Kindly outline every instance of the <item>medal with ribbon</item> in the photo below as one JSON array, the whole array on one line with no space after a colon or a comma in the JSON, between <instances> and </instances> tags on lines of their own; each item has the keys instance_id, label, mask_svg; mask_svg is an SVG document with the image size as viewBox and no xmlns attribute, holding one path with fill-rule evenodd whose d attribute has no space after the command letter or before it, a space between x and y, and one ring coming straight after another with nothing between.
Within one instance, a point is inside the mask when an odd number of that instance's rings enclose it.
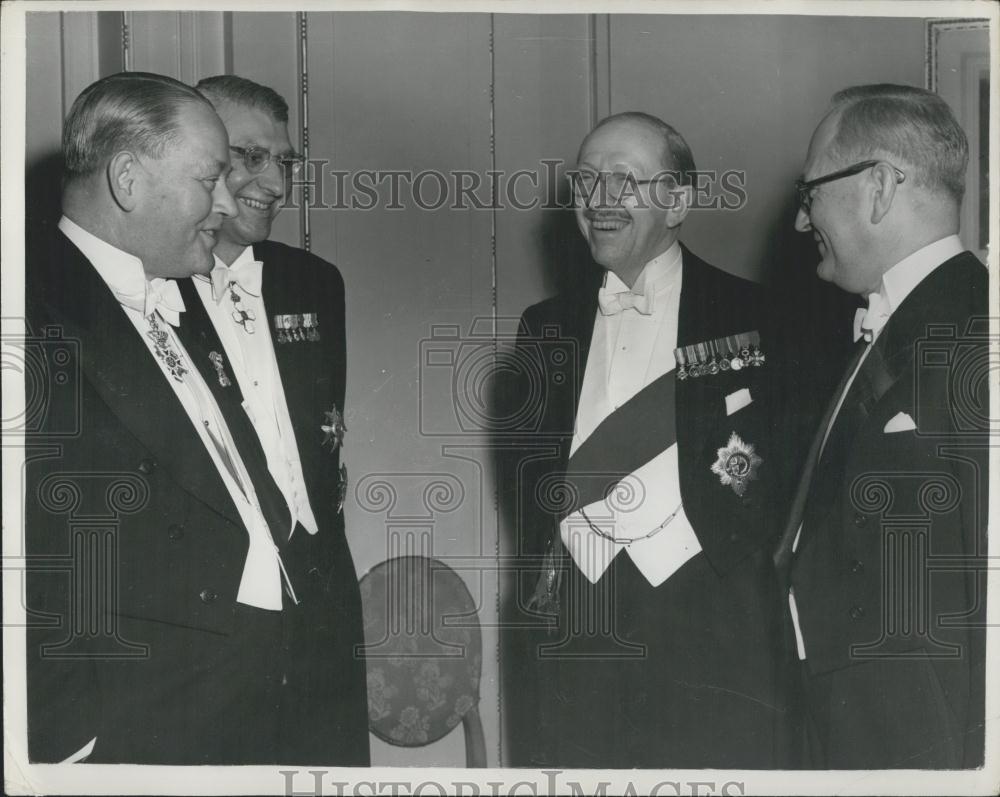
<instances>
[{"instance_id":1,"label":"medal with ribbon","mask_svg":"<svg viewBox=\"0 0 1000 797\"><path fill-rule=\"evenodd\" d=\"M761 347L759 331L755 330L692 344L674 349L674 354L677 367L677 378L681 380L716 375L730 370L737 371L747 367L762 367L765 363L766 359Z\"/></svg>"},{"instance_id":2,"label":"medal with ribbon","mask_svg":"<svg viewBox=\"0 0 1000 797\"><path fill-rule=\"evenodd\" d=\"M275 339L280 344L284 344L307 341L312 342L317 342L321 340L318 313L279 314L272 316L272 322L275 333Z\"/></svg>"}]
</instances>

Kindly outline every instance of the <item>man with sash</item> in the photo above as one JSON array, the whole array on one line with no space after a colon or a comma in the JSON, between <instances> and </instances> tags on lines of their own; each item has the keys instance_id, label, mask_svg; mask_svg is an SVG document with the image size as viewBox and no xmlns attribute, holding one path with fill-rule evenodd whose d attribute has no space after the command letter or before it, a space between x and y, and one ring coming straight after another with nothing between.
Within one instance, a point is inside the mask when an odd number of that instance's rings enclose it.
<instances>
[{"instance_id":1,"label":"man with sash","mask_svg":"<svg viewBox=\"0 0 1000 797\"><path fill-rule=\"evenodd\" d=\"M812 233L820 252L818 276L866 300L855 319L855 351L817 429L775 558L782 580L790 635L794 633L796 662L804 679L813 768L969 768L983 765L984 682L988 479L989 384L987 270L957 237L968 157L967 137L946 103L933 92L907 86L869 84L840 91L812 137L801 181L796 229Z\"/></svg>"},{"instance_id":2,"label":"man with sash","mask_svg":"<svg viewBox=\"0 0 1000 797\"><path fill-rule=\"evenodd\" d=\"M346 538L342 508L347 486L346 468L340 460L346 429L343 420L346 360L344 284L337 267L306 251L266 239L303 163L289 141L287 104L275 90L233 74L204 78L196 87L214 106L228 132L232 167L225 180L240 212L222 223L214 253L214 269L179 285L195 322L217 356L214 365L233 379L226 391L240 394L266 457L268 468L292 512L284 561L290 572L302 574L304 583L298 602L286 612L294 621L288 637L296 668L286 678L297 686L285 740L299 761L362 767L369 764L366 687L360 594L356 572Z\"/></svg>"},{"instance_id":3,"label":"man with sash","mask_svg":"<svg viewBox=\"0 0 1000 797\"><path fill-rule=\"evenodd\" d=\"M759 319L757 286L707 265L677 240L692 201L693 156L682 136L660 119L632 111L604 119L583 141L573 179L576 220L596 262L605 269L602 282L530 307L523 315L518 355L543 376L516 470L520 621L546 630L507 634L518 686L510 705L511 763L521 766L608 767L774 768L787 765L790 712L781 662L779 598L769 560L784 459L795 458L774 444L767 381L776 363Z\"/></svg>"}]
</instances>

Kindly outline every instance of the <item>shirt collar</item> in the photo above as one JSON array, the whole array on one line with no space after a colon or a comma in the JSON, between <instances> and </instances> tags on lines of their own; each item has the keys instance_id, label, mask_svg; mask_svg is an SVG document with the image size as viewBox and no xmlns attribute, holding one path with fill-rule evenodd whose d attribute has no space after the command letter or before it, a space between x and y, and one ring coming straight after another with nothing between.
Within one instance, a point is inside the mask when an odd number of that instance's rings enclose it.
<instances>
[{"instance_id":1,"label":"shirt collar","mask_svg":"<svg viewBox=\"0 0 1000 797\"><path fill-rule=\"evenodd\" d=\"M936 268L948 260L964 251L964 247L957 235L950 235L925 246L905 258L886 271L881 280L878 292L886 304L890 313L896 310L914 288Z\"/></svg>"},{"instance_id":2,"label":"shirt collar","mask_svg":"<svg viewBox=\"0 0 1000 797\"><path fill-rule=\"evenodd\" d=\"M254 261L254 255L252 246L247 245L228 267L231 269L235 269L244 264ZM215 266L227 266L217 255L213 255Z\"/></svg>"},{"instance_id":3,"label":"shirt collar","mask_svg":"<svg viewBox=\"0 0 1000 797\"><path fill-rule=\"evenodd\" d=\"M115 295L140 294L145 291L147 279L140 259L115 247L84 229L67 217L63 215L58 224L59 228L74 245L82 252ZM150 283L155 288L165 280L155 277Z\"/></svg>"},{"instance_id":4,"label":"shirt collar","mask_svg":"<svg viewBox=\"0 0 1000 797\"><path fill-rule=\"evenodd\" d=\"M658 293L673 284L680 274L682 261L682 253L679 242L675 241L667 250L654 258L645 265L631 289L612 271L606 271L604 285L607 290L613 293L617 293L630 291L635 294Z\"/></svg>"}]
</instances>

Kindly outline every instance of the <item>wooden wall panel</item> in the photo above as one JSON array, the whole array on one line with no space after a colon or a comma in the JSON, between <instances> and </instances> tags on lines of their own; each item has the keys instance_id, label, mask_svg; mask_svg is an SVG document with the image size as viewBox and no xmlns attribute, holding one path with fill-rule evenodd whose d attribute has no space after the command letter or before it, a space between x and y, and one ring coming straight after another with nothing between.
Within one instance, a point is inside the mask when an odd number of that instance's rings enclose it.
<instances>
[{"instance_id":1,"label":"wooden wall panel","mask_svg":"<svg viewBox=\"0 0 1000 797\"><path fill-rule=\"evenodd\" d=\"M522 169L538 173L538 188L533 190L527 179L518 179L517 203L568 204L569 193L564 170L574 165L581 138L589 128L592 112L592 24L586 15L497 15L495 42L495 85L496 169L509 176ZM572 279L575 268L588 262L585 248L581 248L572 212L556 208L521 210L505 200L506 208L497 212L497 312L505 316L518 316L526 305L556 291L562 279ZM558 168L543 165L542 161L560 161ZM583 264L574 261L582 256Z\"/></svg>"},{"instance_id":2,"label":"wooden wall panel","mask_svg":"<svg viewBox=\"0 0 1000 797\"><path fill-rule=\"evenodd\" d=\"M489 335L459 352L459 340L429 343L435 324L456 325L464 337L477 317L489 320L492 310L491 214L484 211L421 210L404 183L399 202L405 209L390 210L387 186L380 206L370 210L316 209L311 210L312 250L338 264L346 279L349 352L346 461L351 474L352 497L347 506L348 533L360 573L393 554L398 533L427 541L433 555L456 564L454 557L471 558L471 567L461 572L479 605L481 621L494 626L496 595L492 562L497 537L489 459L481 435L456 428L452 374L446 367L421 372L421 356L428 346L453 350L457 358L491 356ZM311 157L330 160L327 169L451 173L456 170L486 171L490 166L490 17L484 15L383 13L308 14ZM373 763L460 766L465 763L462 735L455 733L430 748L411 750L373 742ZM495 628L484 628L482 712L491 764L499 764ZM390 483L399 500L392 511L375 511L353 492L380 479ZM431 511L422 492L435 481L459 486L461 493L450 511ZM337 187L327 178L323 197L333 203ZM426 199L435 202L436 182L426 182Z\"/></svg>"},{"instance_id":3,"label":"wooden wall panel","mask_svg":"<svg viewBox=\"0 0 1000 797\"><path fill-rule=\"evenodd\" d=\"M193 84L204 77L223 73L225 69L224 12L171 12L161 11L145 12L124 12L129 32L130 68L135 71L146 71L168 75L189 84Z\"/></svg>"},{"instance_id":4,"label":"wooden wall panel","mask_svg":"<svg viewBox=\"0 0 1000 797\"><path fill-rule=\"evenodd\" d=\"M64 112L65 94L62 65L62 26L60 13L43 13L31 13L26 16L26 34L29 45L26 51L26 164L29 169L40 158L59 152L61 129Z\"/></svg>"},{"instance_id":5,"label":"wooden wall panel","mask_svg":"<svg viewBox=\"0 0 1000 797\"><path fill-rule=\"evenodd\" d=\"M748 204L738 211L698 211L686 220L681 238L710 263L755 280L768 276L793 233L795 198L792 183L801 170L810 136L834 91L858 83L889 82L923 85L923 20L786 16L617 16L611 20L611 92L613 112L641 109L660 116L679 130L691 146L698 169L745 170Z\"/></svg>"},{"instance_id":6,"label":"wooden wall panel","mask_svg":"<svg viewBox=\"0 0 1000 797\"><path fill-rule=\"evenodd\" d=\"M232 63L229 67L233 73L271 87L284 97L289 106L289 131L293 146L297 146L300 127L299 98L298 30L295 12L271 13L233 12L228 29L231 37L225 46L231 51ZM290 206L283 209L275 220L272 230L272 238L294 246L301 246L299 208Z\"/></svg>"}]
</instances>

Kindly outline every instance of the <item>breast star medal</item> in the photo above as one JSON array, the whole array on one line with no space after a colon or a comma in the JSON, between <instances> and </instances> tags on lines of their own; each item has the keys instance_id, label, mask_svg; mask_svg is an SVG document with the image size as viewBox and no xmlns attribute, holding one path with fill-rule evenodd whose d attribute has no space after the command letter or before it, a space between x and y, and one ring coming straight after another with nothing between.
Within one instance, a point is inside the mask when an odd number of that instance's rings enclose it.
<instances>
[{"instance_id":1,"label":"breast star medal","mask_svg":"<svg viewBox=\"0 0 1000 797\"><path fill-rule=\"evenodd\" d=\"M717 461L711 466L711 471L718 475L722 484L731 487L737 496L743 496L750 481L756 480L759 468L763 461L755 452L753 444L747 444L734 432L730 437L727 446L717 449Z\"/></svg>"},{"instance_id":2,"label":"breast star medal","mask_svg":"<svg viewBox=\"0 0 1000 797\"><path fill-rule=\"evenodd\" d=\"M335 404L332 411L324 411L325 423L320 428L324 435L322 445L329 445L331 453L337 450L343 445L345 433L347 429L342 416Z\"/></svg>"}]
</instances>

